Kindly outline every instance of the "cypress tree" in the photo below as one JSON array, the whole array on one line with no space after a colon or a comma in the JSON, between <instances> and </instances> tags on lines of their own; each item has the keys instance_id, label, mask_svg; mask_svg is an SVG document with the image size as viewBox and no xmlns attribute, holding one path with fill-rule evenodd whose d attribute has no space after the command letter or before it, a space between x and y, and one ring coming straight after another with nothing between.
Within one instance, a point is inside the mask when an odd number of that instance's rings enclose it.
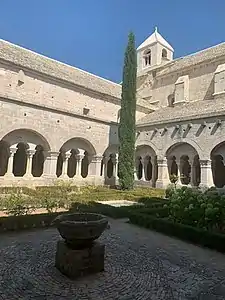
<instances>
[{"instance_id":1,"label":"cypress tree","mask_svg":"<svg viewBox=\"0 0 225 300\"><path fill-rule=\"evenodd\" d=\"M135 35L131 32L128 38L128 44L125 53L123 72L122 90L121 103L120 120L119 127L119 157L118 166L119 184L123 190L132 189L134 184L134 174L135 152L136 123L136 88L137 66L137 62L135 42Z\"/></svg>"}]
</instances>

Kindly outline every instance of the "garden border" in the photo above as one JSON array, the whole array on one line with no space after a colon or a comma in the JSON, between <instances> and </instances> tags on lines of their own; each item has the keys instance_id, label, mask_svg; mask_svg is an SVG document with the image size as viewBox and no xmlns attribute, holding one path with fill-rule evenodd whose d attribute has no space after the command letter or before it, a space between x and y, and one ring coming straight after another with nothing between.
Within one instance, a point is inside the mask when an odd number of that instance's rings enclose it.
<instances>
[{"instance_id":1,"label":"garden border","mask_svg":"<svg viewBox=\"0 0 225 300\"><path fill-rule=\"evenodd\" d=\"M152 215L148 215L143 213L135 212L131 212L129 218L131 223L143 227L157 231L170 236L176 237L182 240L191 242L195 244L199 245L225 253L225 235L196 228L178 223L174 223L170 221L160 218L153 217Z\"/></svg>"}]
</instances>

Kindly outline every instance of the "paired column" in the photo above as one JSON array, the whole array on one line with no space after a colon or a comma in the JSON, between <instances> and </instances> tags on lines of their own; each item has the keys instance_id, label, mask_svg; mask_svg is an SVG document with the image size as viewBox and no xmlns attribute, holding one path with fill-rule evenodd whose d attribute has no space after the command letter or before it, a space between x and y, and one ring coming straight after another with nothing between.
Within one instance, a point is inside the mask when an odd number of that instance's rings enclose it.
<instances>
[{"instance_id":1,"label":"paired column","mask_svg":"<svg viewBox=\"0 0 225 300\"><path fill-rule=\"evenodd\" d=\"M71 152L66 152L64 155L63 163L62 168L62 175L59 177L67 178L68 176L68 161L71 155Z\"/></svg>"},{"instance_id":2,"label":"paired column","mask_svg":"<svg viewBox=\"0 0 225 300\"><path fill-rule=\"evenodd\" d=\"M26 177L30 177L34 176L32 174L32 160L34 155L36 151L37 150L28 149L27 152L27 159L26 172L24 176Z\"/></svg>"},{"instance_id":3,"label":"paired column","mask_svg":"<svg viewBox=\"0 0 225 300\"><path fill-rule=\"evenodd\" d=\"M117 177L118 171L118 154L114 154L116 155L112 158L113 166L113 172L112 177L117 178L118 176Z\"/></svg>"},{"instance_id":4,"label":"paired column","mask_svg":"<svg viewBox=\"0 0 225 300\"><path fill-rule=\"evenodd\" d=\"M8 161L7 171L5 175L6 176L14 176L13 171L13 164L14 156L17 150L17 148L12 147L12 148L10 147L9 151L10 153Z\"/></svg>"},{"instance_id":5,"label":"paired column","mask_svg":"<svg viewBox=\"0 0 225 300\"><path fill-rule=\"evenodd\" d=\"M199 160L200 164L201 172L201 181L200 185L205 186L211 187L214 186L213 176L211 166L211 160L209 159L205 159L207 160Z\"/></svg>"},{"instance_id":6,"label":"paired column","mask_svg":"<svg viewBox=\"0 0 225 300\"><path fill-rule=\"evenodd\" d=\"M145 181L146 180L145 177L146 166L146 162L145 158L141 158L142 168L142 175L140 180Z\"/></svg>"},{"instance_id":7,"label":"paired column","mask_svg":"<svg viewBox=\"0 0 225 300\"><path fill-rule=\"evenodd\" d=\"M177 185L180 186L182 185L181 177L184 175L182 173L183 169L183 162L181 158L179 156L176 160L177 168L177 176L178 178Z\"/></svg>"},{"instance_id":8,"label":"paired column","mask_svg":"<svg viewBox=\"0 0 225 300\"><path fill-rule=\"evenodd\" d=\"M82 165L82 161L85 155L84 152L86 151L79 149L79 154L76 155L77 164L76 171L76 175L74 176L79 177L81 177L81 173L82 169L81 171Z\"/></svg>"}]
</instances>

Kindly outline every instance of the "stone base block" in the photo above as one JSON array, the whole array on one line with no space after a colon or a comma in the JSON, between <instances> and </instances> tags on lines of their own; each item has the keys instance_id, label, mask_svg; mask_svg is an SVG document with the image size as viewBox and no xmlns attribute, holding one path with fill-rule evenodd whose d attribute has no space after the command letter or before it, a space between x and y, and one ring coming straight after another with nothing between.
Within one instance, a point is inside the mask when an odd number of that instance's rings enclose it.
<instances>
[{"instance_id":1,"label":"stone base block","mask_svg":"<svg viewBox=\"0 0 225 300\"><path fill-rule=\"evenodd\" d=\"M100 242L95 242L91 248L79 249L80 250L70 249L64 241L62 240L57 242L57 248L55 260L55 265L58 270L63 274L72 279L83 276L104 271L104 263L105 249L105 245L98 243Z\"/></svg>"}]
</instances>

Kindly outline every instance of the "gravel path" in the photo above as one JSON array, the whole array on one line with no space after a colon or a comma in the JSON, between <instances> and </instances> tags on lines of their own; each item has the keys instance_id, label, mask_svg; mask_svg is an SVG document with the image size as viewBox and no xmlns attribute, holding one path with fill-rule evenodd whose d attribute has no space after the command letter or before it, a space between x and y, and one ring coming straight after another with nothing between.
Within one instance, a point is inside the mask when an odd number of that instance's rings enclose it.
<instances>
[{"instance_id":1,"label":"gravel path","mask_svg":"<svg viewBox=\"0 0 225 300\"><path fill-rule=\"evenodd\" d=\"M54 300L72 299L101 300L148 300L155 299L159 300L188 299L225 299L225 256L219 253L197 247L175 239L128 224L122 221L110 220L111 228L104 233L100 240L106 244L106 255L105 272L74 281L67 279L54 267L54 260L56 245L59 235L55 228L17 233L9 233L1 235L0 248L0 299L15 300L23 299Z\"/></svg>"}]
</instances>

